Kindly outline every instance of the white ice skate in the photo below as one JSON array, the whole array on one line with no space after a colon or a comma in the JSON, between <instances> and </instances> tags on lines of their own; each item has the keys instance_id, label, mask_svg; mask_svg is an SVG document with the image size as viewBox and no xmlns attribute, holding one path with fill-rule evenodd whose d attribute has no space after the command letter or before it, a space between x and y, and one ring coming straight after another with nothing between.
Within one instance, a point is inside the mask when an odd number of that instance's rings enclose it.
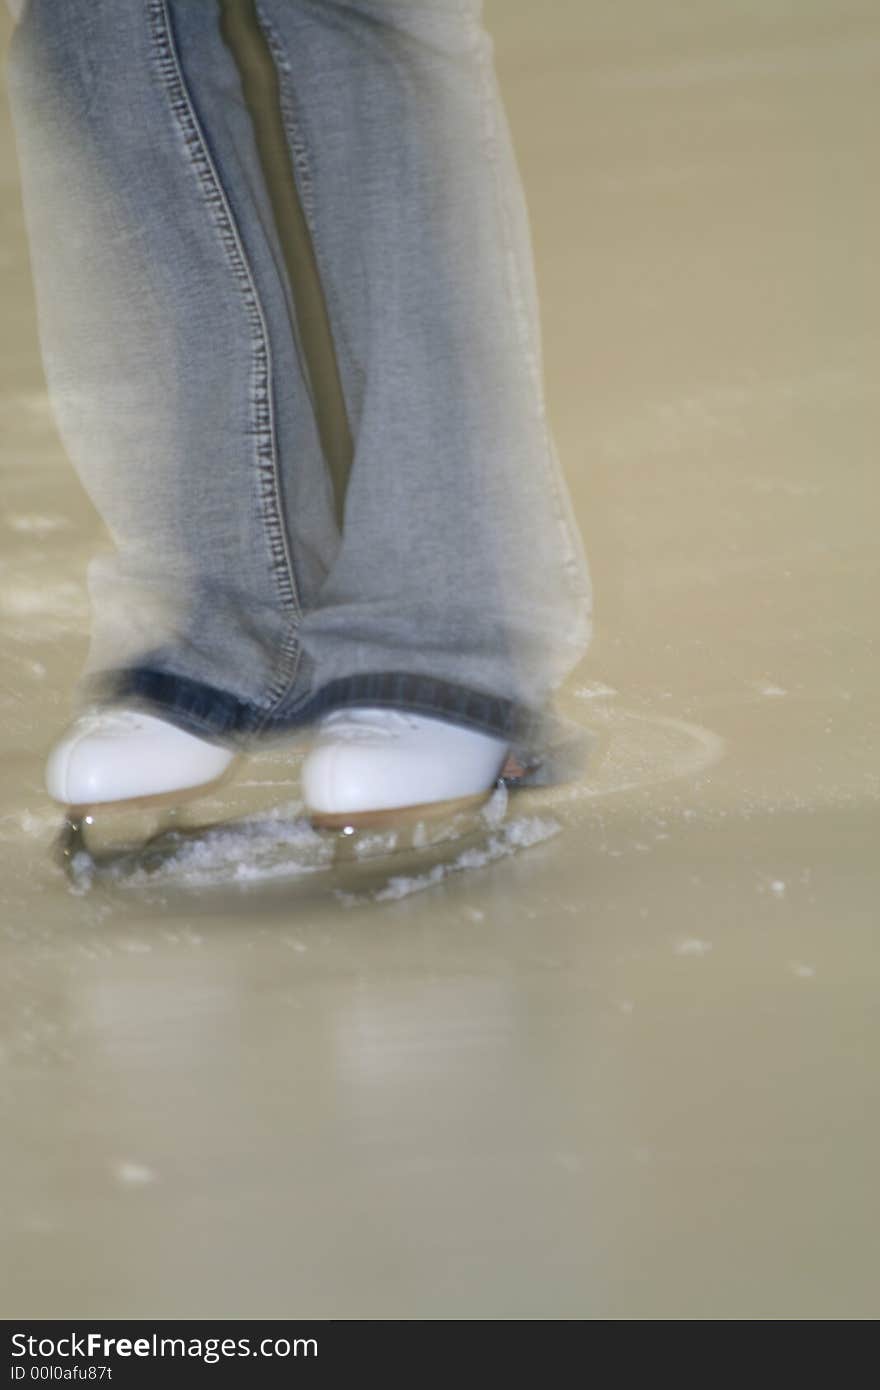
<instances>
[{"instance_id":1,"label":"white ice skate","mask_svg":"<svg viewBox=\"0 0 880 1390\"><path fill-rule=\"evenodd\" d=\"M327 829L394 824L402 817L444 815L484 800L496 784L509 752L506 741L434 718L381 708L353 707L335 711L323 719L316 740L302 767L302 792L313 825Z\"/></svg>"},{"instance_id":2,"label":"white ice skate","mask_svg":"<svg viewBox=\"0 0 880 1390\"><path fill-rule=\"evenodd\" d=\"M119 706L93 709L78 717L50 753L45 772L46 788L53 799L70 808L87 808L110 803L128 803L166 796L172 799L185 796L214 782L230 767L235 755L232 751L197 737L156 716Z\"/></svg>"}]
</instances>

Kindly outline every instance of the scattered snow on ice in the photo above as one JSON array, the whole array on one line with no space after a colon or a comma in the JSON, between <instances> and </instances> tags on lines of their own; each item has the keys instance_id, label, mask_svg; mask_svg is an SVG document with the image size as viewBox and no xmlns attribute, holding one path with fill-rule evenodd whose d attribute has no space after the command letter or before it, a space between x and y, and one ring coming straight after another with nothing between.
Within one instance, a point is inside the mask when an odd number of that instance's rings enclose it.
<instances>
[{"instance_id":1,"label":"scattered snow on ice","mask_svg":"<svg viewBox=\"0 0 880 1390\"><path fill-rule=\"evenodd\" d=\"M673 947L676 955L688 957L704 957L713 949L712 943L707 941L695 938L688 938L680 941Z\"/></svg>"},{"instance_id":2,"label":"scattered snow on ice","mask_svg":"<svg viewBox=\"0 0 880 1390\"><path fill-rule=\"evenodd\" d=\"M43 582L38 584L23 582L5 584L0 592L0 612L11 618L31 618L44 615L53 624L66 624L72 621L85 621L88 616L88 603L85 591L82 585L73 581ZM26 638L29 634L26 630L19 635ZM36 636L43 635L37 630Z\"/></svg>"},{"instance_id":3,"label":"scattered snow on ice","mask_svg":"<svg viewBox=\"0 0 880 1390\"><path fill-rule=\"evenodd\" d=\"M193 888L297 878L329 867L333 858L333 844L321 836L302 815L302 803L298 801L275 809L270 813L242 819L231 825L219 825L193 838L183 838L169 849L158 864L133 867L124 860L104 873L125 888L172 884Z\"/></svg>"},{"instance_id":4,"label":"scattered snow on ice","mask_svg":"<svg viewBox=\"0 0 880 1390\"><path fill-rule=\"evenodd\" d=\"M815 977L816 973L815 967L801 962L790 962L789 968L796 977L805 979Z\"/></svg>"},{"instance_id":5,"label":"scattered snow on ice","mask_svg":"<svg viewBox=\"0 0 880 1390\"><path fill-rule=\"evenodd\" d=\"M397 832L393 829L359 836L354 845L355 856L360 859L373 858L380 854L391 853L396 848L398 839ZM416 830L422 829L421 824Z\"/></svg>"},{"instance_id":6,"label":"scattered snow on ice","mask_svg":"<svg viewBox=\"0 0 880 1390\"><path fill-rule=\"evenodd\" d=\"M86 851L81 851L72 857L69 868L70 880L70 892L77 896L82 896L89 892L93 886L95 873L95 862Z\"/></svg>"},{"instance_id":7,"label":"scattered snow on ice","mask_svg":"<svg viewBox=\"0 0 880 1390\"><path fill-rule=\"evenodd\" d=\"M114 1173L117 1180L121 1185L128 1187L135 1187L146 1186L156 1181L157 1175L155 1171L146 1165L138 1162L122 1161L115 1165Z\"/></svg>"},{"instance_id":8,"label":"scattered snow on ice","mask_svg":"<svg viewBox=\"0 0 880 1390\"><path fill-rule=\"evenodd\" d=\"M23 808L17 811L10 812L0 815L0 827L7 826L14 826L23 834L29 837L42 834L50 829L57 829L59 817L58 808L48 808L40 813L35 813ZM11 836L8 831L0 829L0 839L7 839Z\"/></svg>"},{"instance_id":9,"label":"scattered snow on ice","mask_svg":"<svg viewBox=\"0 0 880 1390\"><path fill-rule=\"evenodd\" d=\"M479 923L485 920L485 912L472 906L468 906L463 909L462 915L469 920L475 923Z\"/></svg>"},{"instance_id":10,"label":"scattered snow on ice","mask_svg":"<svg viewBox=\"0 0 880 1390\"><path fill-rule=\"evenodd\" d=\"M489 800L481 810L481 817L490 828L497 829L502 823L507 812L509 797L507 789L504 785L499 785Z\"/></svg>"},{"instance_id":11,"label":"scattered snow on ice","mask_svg":"<svg viewBox=\"0 0 880 1390\"><path fill-rule=\"evenodd\" d=\"M54 532L69 528L70 524L69 519L63 516L31 513L25 514L7 514L5 520L8 527L17 533L31 535L42 538Z\"/></svg>"},{"instance_id":12,"label":"scattered snow on ice","mask_svg":"<svg viewBox=\"0 0 880 1390\"><path fill-rule=\"evenodd\" d=\"M555 819L536 817L521 817L504 825L478 848L470 848L461 852L447 863L440 863L421 875L390 877L384 887L373 893L361 895L336 890L335 897L346 906L352 907L371 902L396 901L425 890L452 874L469 869L480 868L523 849L550 839L561 831L562 827Z\"/></svg>"},{"instance_id":13,"label":"scattered snow on ice","mask_svg":"<svg viewBox=\"0 0 880 1390\"><path fill-rule=\"evenodd\" d=\"M598 699L611 697L619 694L616 689L598 680L594 680L585 683L574 690L575 697L582 700Z\"/></svg>"}]
</instances>

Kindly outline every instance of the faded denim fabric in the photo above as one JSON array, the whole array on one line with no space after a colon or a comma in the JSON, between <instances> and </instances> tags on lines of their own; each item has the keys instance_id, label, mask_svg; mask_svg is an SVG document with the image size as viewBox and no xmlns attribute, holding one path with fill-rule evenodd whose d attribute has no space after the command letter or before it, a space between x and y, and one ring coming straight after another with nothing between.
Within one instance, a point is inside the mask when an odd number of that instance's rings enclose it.
<instances>
[{"instance_id":1,"label":"faded denim fabric","mask_svg":"<svg viewBox=\"0 0 880 1390\"><path fill-rule=\"evenodd\" d=\"M537 747L552 693L588 647L591 585L545 414L537 305L526 209L478 0L256 0L256 17L274 64L291 167L320 276L354 448L341 525L317 425L293 293L236 61L224 41L219 0L27 0L8 64L48 386L64 444L114 543L89 568L94 635L81 693L136 699L195 731L230 742L294 728L341 704L367 703L419 710Z\"/></svg>"}]
</instances>

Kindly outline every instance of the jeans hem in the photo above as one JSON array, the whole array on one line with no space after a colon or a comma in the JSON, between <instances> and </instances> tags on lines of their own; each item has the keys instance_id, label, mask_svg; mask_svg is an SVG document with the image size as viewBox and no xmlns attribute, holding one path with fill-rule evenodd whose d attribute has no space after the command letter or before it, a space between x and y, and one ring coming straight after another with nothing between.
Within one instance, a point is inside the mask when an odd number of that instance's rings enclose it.
<instances>
[{"instance_id":1,"label":"jeans hem","mask_svg":"<svg viewBox=\"0 0 880 1390\"><path fill-rule=\"evenodd\" d=\"M219 741L241 743L258 736L291 732L312 723L333 710L353 706L387 707L438 718L517 744L533 742L543 724L542 715L511 700L439 678L408 672L360 673L332 680L287 709L270 710L185 676L148 667L137 667L103 672L91 678L88 691L93 700L104 703L133 702L168 718L172 722L195 734Z\"/></svg>"},{"instance_id":2,"label":"jeans hem","mask_svg":"<svg viewBox=\"0 0 880 1390\"><path fill-rule=\"evenodd\" d=\"M441 678L410 672L391 671L359 673L335 679L322 686L287 714L280 710L280 728L289 719L292 724L310 723L334 710L354 706L367 706L401 710L433 717L502 739L512 744L533 739L543 723L541 714L511 700Z\"/></svg>"},{"instance_id":3,"label":"jeans hem","mask_svg":"<svg viewBox=\"0 0 880 1390\"><path fill-rule=\"evenodd\" d=\"M356 705L391 708L443 719L507 741L521 771L503 779L508 786L539 787L568 782L582 775L591 758L593 735L549 710L540 713L515 702L442 679L406 672L362 673L329 681L288 710L276 711L181 675L147 667L104 671L90 678L87 691L95 702L135 704L197 736L245 751L264 737L271 739L300 731L332 710Z\"/></svg>"},{"instance_id":4,"label":"jeans hem","mask_svg":"<svg viewBox=\"0 0 880 1390\"><path fill-rule=\"evenodd\" d=\"M84 684L84 696L90 703L135 705L199 737L223 743L242 744L267 719L266 710L223 690L175 673L148 667L102 670L90 676Z\"/></svg>"}]
</instances>

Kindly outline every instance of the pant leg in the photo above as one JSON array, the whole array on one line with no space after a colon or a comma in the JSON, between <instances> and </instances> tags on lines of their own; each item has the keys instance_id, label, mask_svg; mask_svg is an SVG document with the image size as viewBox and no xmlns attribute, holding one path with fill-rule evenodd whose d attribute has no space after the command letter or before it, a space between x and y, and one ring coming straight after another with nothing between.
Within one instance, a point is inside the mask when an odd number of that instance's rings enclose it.
<instances>
[{"instance_id":1,"label":"pant leg","mask_svg":"<svg viewBox=\"0 0 880 1390\"><path fill-rule=\"evenodd\" d=\"M137 673L131 692L158 704L187 726L220 735L260 727L297 681L300 613L316 599L338 545L332 496L291 324L292 306L236 70L220 38L217 0L29 0L12 42L8 72L16 126L47 380L64 444L116 547L91 567L94 634L87 673Z\"/></svg>"},{"instance_id":2,"label":"pant leg","mask_svg":"<svg viewBox=\"0 0 880 1390\"><path fill-rule=\"evenodd\" d=\"M299 632L317 683L312 709L348 702L399 703L504 731L517 708L538 709L587 647L591 593L584 558L547 425L542 390L538 318L526 211L478 0L257 0L257 11L277 61L291 150L333 325L355 445L341 549Z\"/></svg>"}]
</instances>

